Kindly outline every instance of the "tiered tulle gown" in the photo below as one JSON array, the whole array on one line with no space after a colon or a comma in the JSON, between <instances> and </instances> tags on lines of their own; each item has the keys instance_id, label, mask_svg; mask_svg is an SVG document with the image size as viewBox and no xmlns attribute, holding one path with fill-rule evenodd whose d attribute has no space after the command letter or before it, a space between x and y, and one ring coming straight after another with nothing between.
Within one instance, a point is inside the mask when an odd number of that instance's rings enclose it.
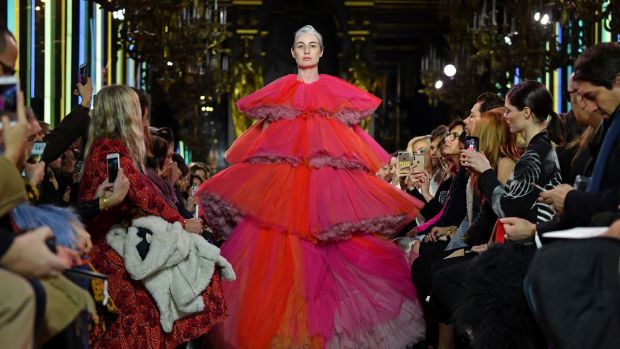
<instances>
[{"instance_id":1,"label":"tiered tulle gown","mask_svg":"<svg viewBox=\"0 0 620 349\"><path fill-rule=\"evenodd\" d=\"M253 348L402 348L423 338L424 324L409 270L402 253L388 238L417 215L421 203L376 177L374 173L389 160L389 155L356 123L372 114L380 103L380 99L336 77L321 74L318 81L309 84L298 80L296 75L288 75L240 100L236 105L245 115L261 120L238 138L227 153L227 160L233 165L208 180L198 191L199 201L211 226L218 232L228 237L221 252L233 265L237 274L236 282L222 284L230 318L216 328L216 347Z\"/></svg>"}]
</instances>

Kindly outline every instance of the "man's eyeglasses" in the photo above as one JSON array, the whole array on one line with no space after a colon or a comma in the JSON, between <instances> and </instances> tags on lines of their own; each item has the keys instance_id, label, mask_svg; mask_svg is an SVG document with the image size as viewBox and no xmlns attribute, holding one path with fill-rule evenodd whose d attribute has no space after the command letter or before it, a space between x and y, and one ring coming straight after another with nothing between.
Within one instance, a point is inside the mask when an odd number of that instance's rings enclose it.
<instances>
[{"instance_id":1,"label":"man's eyeglasses","mask_svg":"<svg viewBox=\"0 0 620 349\"><path fill-rule=\"evenodd\" d=\"M0 62L0 66L2 67L4 76L12 76L16 74L18 72L15 69L7 65L1 61Z\"/></svg>"}]
</instances>

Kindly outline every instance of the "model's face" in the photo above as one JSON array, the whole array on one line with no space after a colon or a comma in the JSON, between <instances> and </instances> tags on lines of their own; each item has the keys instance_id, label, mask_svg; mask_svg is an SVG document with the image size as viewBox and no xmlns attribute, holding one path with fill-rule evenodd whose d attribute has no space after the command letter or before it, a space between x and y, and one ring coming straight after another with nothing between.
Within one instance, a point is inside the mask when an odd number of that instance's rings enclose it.
<instances>
[{"instance_id":1,"label":"model's face","mask_svg":"<svg viewBox=\"0 0 620 349\"><path fill-rule=\"evenodd\" d=\"M299 68L309 68L317 66L323 53L323 50L320 45L318 38L314 34L304 33L297 38L291 50L292 55L296 62Z\"/></svg>"},{"instance_id":2,"label":"model's face","mask_svg":"<svg viewBox=\"0 0 620 349\"><path fill-rule=\"evenodd\" d=\"M575 84L577 92L583 98L584 104L584 109L588 112L592 112L596 111L605 116L611 116L620 103L620 74L617 74L615 82L611 90L603 86L597 86L585 81L575 81Z\"/></svg>"},{"instance_id":3,"label":"model's face","mask_svg":"<svg viewBox=\"0 0 620 349\"><path fill-rule=\"evenodd\" d=\"M5 48L0 54L0 76L11 76L15 74L15 66L18 55L18 48L16 42L10 35L6 34L5 38L7 44Z\"/></svg>"},{"instance_id":4,"label":"model's face","mask_svg":"<svg viewBox=\"0 0 620 349\"><path fill-rule=\"evenodd\" d=\"M482 103L483 102L478 102L471 108L470 113L470 115L465 119L463 121L465 125L465 131L466 129L468 135L472 135L474 131L478 121L479 121L481 113L480 112L480 107Z\"/></svg>"},{"instance_id":5,"label":"model's face","mask_svg":"<svg viewBox=\"0 0 620 349\"><path fill-rule=\"evenodd\" d=\"M444 155L456 155L460 153L459 138L460 134L464 131L463 127L459 125L451 129L445 138L445 143L443 149Z\"/></svg>"},{"instance_id":6,"label":"model's face","mask_svg":"<svg viewBox=\"0 0 620 349\"><path fill-rule=\"evenodd\" d=\"M509 99L506 96L505 101L505 106L507 109L504 114L504 118L508 125L511 133L516 133L520 132L525 129L527 124L527 120L533 117L528 107L526 107L521 111L516 107L510 103Z\"/></svg>"}]
</instances>

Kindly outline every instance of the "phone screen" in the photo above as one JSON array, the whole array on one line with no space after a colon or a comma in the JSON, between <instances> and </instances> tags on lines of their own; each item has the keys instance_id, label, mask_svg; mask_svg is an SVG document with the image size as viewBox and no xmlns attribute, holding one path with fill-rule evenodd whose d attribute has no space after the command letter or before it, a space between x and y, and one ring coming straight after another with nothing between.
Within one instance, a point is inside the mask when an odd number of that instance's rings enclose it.
<instances>
[{"instance_id":1,"label":"phone screen","mask_svg":"<svg viewBox=\"0 0 620 349\"><path fill-rule=\"evenodd\" d=\"M36 141L38 142L34 142L31 152L28 159L27 160L28 163L33 164L40 162L43 153L46 147L47 143L43 141Z\"/></svg>"},{"instance_id":2,"label":"phone screen","mask_svg":"<svg viewBox=\"0 0 620 349\"><path fill-rule=\"evenodd\" d=\"M424 155L422 154L413 154L411 163L413 168L413 172L415 173L419 173L424 172L425 163L424 160Z\"/></svg>"},{"instance_id":3,"label":"phone screen","mask_svg":"<svg viewBox=\"0 0 620 349\"><path fill-rule=\"evenodd\" d=\"M78 75L78 79L81 84L84 85L87 83L88 72L87 71L87 64L81 64L79 67Z\"/></svg>"},{"instance_id":4,"label":"phone screen","mask_svg":"<svg viewBox=\"0 0 620 349\"><path fill-rule=\"evenodd\" d=\"M0 115L4 116L5 115L9 117L11 124L16 123L17 117L17 98L19 86L18 81L15 79L10 78L0 80Z\"/></svg>"},{"instance_id":5,"label":"phone screen","mask_svg":"<svg viewBox=\"0 0 620 349\"><path fill-rule=\"evenodd\" d=\"M118 174L119 163L117 162L119 161L118 154L116 154L116 156L107 158L107 165L108 173L109 183L113 183L115 180Z\"/></svg>"},{"instance_id":6,"label":"phone screen","mask_svg":"<svg viewBox=\"0 0 620 349\"><path fill-rule=\"evenodd\" d=\"M479 150L479 137L467 136L464 143L464 149L467 150L472 150L478 152Z\"/></svg>"},{"instance_id":7,"label":"phone screen","mask_svg":"<svg viewBox=\"0 0 620 349\"><path fill-rule=\"evenodd\" d=\"M398 152L397 159L398 163L397 164L397 170L398 176L407 176L411 173L412 159L412 154L408 152Z\"/></svg>"}]
</instances>

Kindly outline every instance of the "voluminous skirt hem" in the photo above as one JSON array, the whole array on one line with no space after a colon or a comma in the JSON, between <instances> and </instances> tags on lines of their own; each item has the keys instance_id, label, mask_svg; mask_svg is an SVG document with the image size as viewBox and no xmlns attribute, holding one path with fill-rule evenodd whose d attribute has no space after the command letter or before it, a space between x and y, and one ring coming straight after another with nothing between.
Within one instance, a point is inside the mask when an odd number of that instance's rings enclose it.
<instances>
[{"instance_id":1,"label":"voluminous skirt hem","mask_svg":"<svg viewBox=\"0 0 620 349\"><path fill-rule=\"evenodd\" d=\"M277 232L248 218L241 221L222 248L222 253L235 267L238 277L237 281L223 284L224 296L231 316L214 329L213 344L219 348L402 348L424 339L424 321L414 287L410 280L408 266L400 251L391 241L370 235L354 236L347 240L327 243L314 243L294 235Z\"/></svg>"}]
</instances>

